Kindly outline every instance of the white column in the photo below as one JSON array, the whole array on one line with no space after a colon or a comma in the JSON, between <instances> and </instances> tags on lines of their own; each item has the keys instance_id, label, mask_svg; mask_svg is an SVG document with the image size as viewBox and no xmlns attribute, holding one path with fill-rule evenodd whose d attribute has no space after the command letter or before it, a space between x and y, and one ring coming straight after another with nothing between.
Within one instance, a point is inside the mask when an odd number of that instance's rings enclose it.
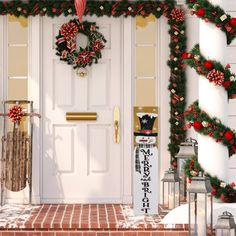
<instances>
[{"instance_id":1,"label":"white column","mask_svg":"<svg viewBox=\"0 0 236 236\"><path fill-rule=\"evenodd\" d=\"M199 161L203 168L209 173L214 176L215 175L222 180L227 181L228 163L228 148L220 143L216 143L215 140L208 136L198 135L199 146L199 150L198 155ZM201 77L199 81L199 103L200 107L208 113L212 117L217 117L221 120L224 125L227 125L228 113L227 109L228 107L227 93L225 89L220 86L216 86L208 81L205 77ZM226 35L212 23L207 23L201 20L200 25L200 49L205 58L219 61L223 64L225 64L225 51L227 43L226 42ZM222 7L225 0L208 0L213 4L218 5Z\"/></svg>"}]
</instances>

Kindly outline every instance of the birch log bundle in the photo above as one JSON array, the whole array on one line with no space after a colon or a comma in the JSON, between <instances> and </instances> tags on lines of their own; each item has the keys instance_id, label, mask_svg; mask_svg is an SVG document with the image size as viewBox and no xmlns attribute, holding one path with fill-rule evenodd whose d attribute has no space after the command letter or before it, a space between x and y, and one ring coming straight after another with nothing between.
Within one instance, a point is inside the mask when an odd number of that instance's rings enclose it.
<instances>
[{"instance_id":1,"label":"birch log bundle","mask_svg":"<svg viewBox=\"0 0 236 236\"><path fill-rule=\"evenodd\" d=\"M6 141L5 166L5 186L8 190L13 191L19 191L23 190L26 186L28 175L29 177L30 163L30 159L29 161L30 153L30 137L29 137L27 132L19 130L19 128L14 128L12 133L12 131L11 131L7 133Z\"/></svg>"}]
</instances>

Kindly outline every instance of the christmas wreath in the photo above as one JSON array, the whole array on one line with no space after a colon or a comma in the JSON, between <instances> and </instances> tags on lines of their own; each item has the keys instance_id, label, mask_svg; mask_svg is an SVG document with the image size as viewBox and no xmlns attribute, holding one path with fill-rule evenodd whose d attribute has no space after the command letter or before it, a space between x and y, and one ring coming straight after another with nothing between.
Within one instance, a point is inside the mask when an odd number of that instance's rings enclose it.
<instances>
[{"instance_id":1,"label":"christmas wreath","mask_svg":"<svg viewBox=\"0 0 236 236\"><path fill-rule=\"evenodd\" d=\"M77 19L73 19L67 23L63 24L59 31L59 35L55 38L57 38L56 45L57 55L60 56L60 60L65 61L69 64L76 68L86 67L98 62L98 59L102 57L101 50L104 48L106 40L102 34L98 32L98 28L95 23L85 21L85 22L80 23ZM88 37L88 45L84 48L80 47L79 51L76 48L76 37L80 32Z\"/></svg>"}]
</instances>

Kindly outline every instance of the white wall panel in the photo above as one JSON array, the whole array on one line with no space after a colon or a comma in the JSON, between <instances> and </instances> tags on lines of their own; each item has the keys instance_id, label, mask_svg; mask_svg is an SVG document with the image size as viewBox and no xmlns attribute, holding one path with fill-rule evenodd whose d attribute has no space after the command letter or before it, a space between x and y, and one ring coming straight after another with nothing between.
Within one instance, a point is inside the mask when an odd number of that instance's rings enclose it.
<instances>
[{"instance_id":1,"label":"white wall panel","mask_svg":"<svg viewBox=\"0 0 236 236\"><path fill-rule=\"evenodd\" d=\"M234 40L231 44L227 46L226 57L226 62L231 64L231 71L234 73L236 73L236 39L234 39ZM230 99L229 102L229 113L228 126L235 130L236 130L236 99ZM236 180L236 155L233 155L229 160L229 182L235 182ZM236 17L236 4L234 0L230 0L226 1L226 7L227 11L231 16Z\"/></svg>"}]
</instances>

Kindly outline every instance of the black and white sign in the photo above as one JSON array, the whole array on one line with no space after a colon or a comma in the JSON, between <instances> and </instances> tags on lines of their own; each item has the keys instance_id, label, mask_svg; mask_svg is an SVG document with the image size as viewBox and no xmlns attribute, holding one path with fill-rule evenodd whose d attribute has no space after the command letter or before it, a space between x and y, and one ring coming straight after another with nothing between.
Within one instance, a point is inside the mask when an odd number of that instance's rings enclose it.
<instances>
[{"instance_id":1,"label":"black and white sign","mask_svg":"<svg viewBox=\"0 0 236 236\"><path fill-rule=\"evenodd\" d=\"M136 145L134 151L134 161L133 192L133 196L134 212L136 215L151 214L158 214L158 150L156 144L156 136L158 135L152 132L152 127L157 114L143 113L139 113L136 115L140 118L141 130L135 133L136 139Z\"/></svg>"}]
</instances>

